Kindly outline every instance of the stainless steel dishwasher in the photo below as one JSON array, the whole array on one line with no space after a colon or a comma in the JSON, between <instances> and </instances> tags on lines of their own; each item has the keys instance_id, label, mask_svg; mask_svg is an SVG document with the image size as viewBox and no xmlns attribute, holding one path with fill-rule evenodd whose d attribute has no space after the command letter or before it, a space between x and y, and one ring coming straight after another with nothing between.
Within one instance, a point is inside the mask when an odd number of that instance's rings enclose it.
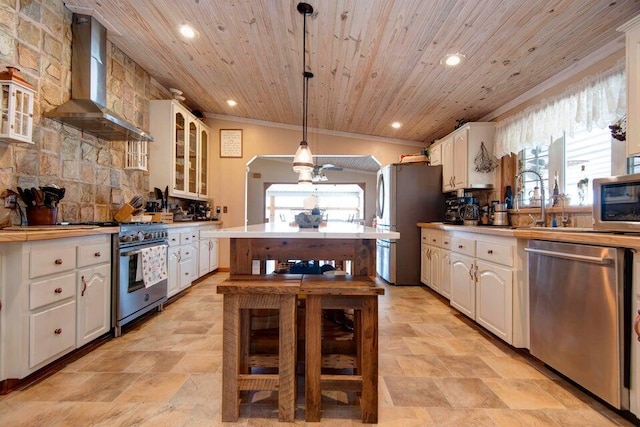
<instances>
[{"instance_id":1,"label":"stainless steel dishwasher","mask_svg":"<svg viewBox=\"0 0 640 427\"><path fill-rule=\"evenodd\" d=\"M631 252L624 249L545 241L532 240L526 249L528 253L530 305L530 353L550 367L567 377L618 409L629 409L629 367L631 327Z\"/></svg>"}]
</instances>

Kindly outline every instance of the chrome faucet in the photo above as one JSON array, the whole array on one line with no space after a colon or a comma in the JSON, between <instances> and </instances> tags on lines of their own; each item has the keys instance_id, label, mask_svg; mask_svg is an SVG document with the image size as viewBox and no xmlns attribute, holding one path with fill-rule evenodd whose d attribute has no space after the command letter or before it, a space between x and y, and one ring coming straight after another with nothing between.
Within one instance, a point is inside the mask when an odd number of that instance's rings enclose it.
<instances>
[{"instance_id":1,"label":"chrome faucet","mask_svg":"<svg viewBox=\"0 0 640 427\"><path fill-rule=\"evenodd\" d=\"M519 179L524 173L531 173L535 174L539 181L541 201L541 219L534 219L533 222L534 226L537 225L545 226L546 222L546 214L545 197L545 193L543 180L541 175L537 171L529 169L525 169L516 174L515 179Z\"/></svg>"}]
</instances>

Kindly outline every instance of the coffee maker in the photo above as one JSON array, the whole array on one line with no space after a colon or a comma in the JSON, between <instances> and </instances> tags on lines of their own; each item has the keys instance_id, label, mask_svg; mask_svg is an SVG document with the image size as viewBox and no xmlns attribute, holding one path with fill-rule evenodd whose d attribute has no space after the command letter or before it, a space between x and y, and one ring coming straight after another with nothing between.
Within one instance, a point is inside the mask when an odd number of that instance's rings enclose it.
<instances>
[{"instance_id":1,"label":"coffee maker","mask_svg":"<svg viewBox=\"0 0 640 427\"><path fill-rule=\"evenodd\" d=\"M454 196L456 197L451 197L445 200L445 210L444 223L461 225L465 224L465 220L470 221L475 220L476 224L478 220L478 198L469 196Z\"/></svg>"}]
</instances>

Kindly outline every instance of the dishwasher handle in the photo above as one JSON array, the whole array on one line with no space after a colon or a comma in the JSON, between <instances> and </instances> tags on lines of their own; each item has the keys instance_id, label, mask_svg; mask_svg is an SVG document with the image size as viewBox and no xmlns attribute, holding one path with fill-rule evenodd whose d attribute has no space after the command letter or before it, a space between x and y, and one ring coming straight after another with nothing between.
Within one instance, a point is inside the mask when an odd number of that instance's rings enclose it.
<instances>
[{"instance_id":1,"label":"dishwasher handle","mask_svg":"<svg viewBox=\"0 0 640 427\"><path fill-rule=\"evenodd\" d=\"M604 257L597 257L575 254L564 252L553 251L533 248L525 248L524 250L527 252L540 255L565 259L581 261L586 262L603 265L610 265L614 264L614 260L612 258Z\"/></svg>"}]
</instances>

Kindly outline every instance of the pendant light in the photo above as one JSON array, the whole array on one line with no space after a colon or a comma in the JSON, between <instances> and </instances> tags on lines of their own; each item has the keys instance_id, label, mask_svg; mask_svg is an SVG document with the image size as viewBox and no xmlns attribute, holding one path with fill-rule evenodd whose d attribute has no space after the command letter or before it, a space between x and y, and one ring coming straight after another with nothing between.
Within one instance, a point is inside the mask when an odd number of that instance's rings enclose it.
<instances>
[{"instance_id":1,"label":"pendant light","mask_svg":"<svg viewBox=\"0 0 640 427\"><path fill-rule=\"evenodd\" d=\"M313 73L306 71L306 18L313 13L314 10L312 6L306 3L298 3L297 8L298 12L303 15L303 47L302 51L303 59L303 119L302 124L303 136L299 146L294 157L293 164L293 168L294 172L300 173L305 171L310 173L313 169L314 165L311 151L307 142L307 125L308 103L308 93L309 79L313 77Z\"/></svg>"},{"instance_id":2,"label":"pendant light","mask_svg":"<svg viewBox=\"0 0 640 427\"><path fill-rule=\"evenodd\" d=\"M299 173L298 184L307 185L311 185L313 180L311 171L303 171Z\"/></svg>"}]
</instances>

